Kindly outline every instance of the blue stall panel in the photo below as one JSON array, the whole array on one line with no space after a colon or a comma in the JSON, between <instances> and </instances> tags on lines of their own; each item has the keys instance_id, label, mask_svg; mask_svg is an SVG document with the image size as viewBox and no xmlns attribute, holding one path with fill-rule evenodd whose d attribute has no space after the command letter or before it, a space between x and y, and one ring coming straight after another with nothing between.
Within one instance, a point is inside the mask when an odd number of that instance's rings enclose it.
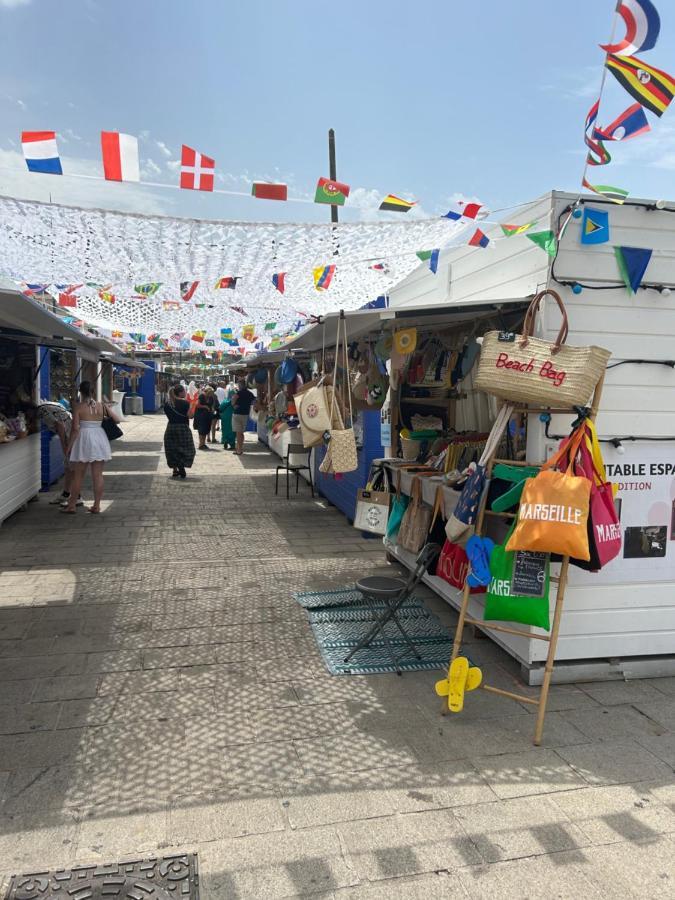
<instances>
[{"instance_id":1,"label":"blue stall panel","mask_svg":"<svg viewBox=\"0 0 675 900\"><path fill-rule=\"evenodd\" d=\"M322 495L345 514L351 523L355 516L357 492L365 486L372 461L383 456L383 450L380 439L380 410L363 411L363 446L358 452L358 466L355 471L343 474L339 477L332 475L325 475L318 470L325 455L325 447L318 447L316 455L315 483Z\"/></svg>"}]
</instances>

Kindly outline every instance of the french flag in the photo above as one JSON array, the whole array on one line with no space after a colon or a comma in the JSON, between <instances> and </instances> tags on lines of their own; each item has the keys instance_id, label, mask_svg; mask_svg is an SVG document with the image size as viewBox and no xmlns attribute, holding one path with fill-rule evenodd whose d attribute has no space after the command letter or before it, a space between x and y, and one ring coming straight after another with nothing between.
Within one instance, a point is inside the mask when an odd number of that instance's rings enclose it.
<instances>
[{"instance_id":1,"label":"french flag","mask_svg":"<svg viewBox=\"0 0 675 900\"><path fill-rule=\"evenodd\" d=\"M469 219L475 220L482 206L481 204L475 203L466 203L462 201L453 204L449 210L443 217L448 218L452 220Z\"/></svg>"},{"instance_id":2,"label":"french flag","mask_svg":"<svg viewBox=\"0 0 675 900\"><path fill-rule=\"evenodd\" d=\"M117 132L107 132L101 131L101 139L102 155L105 180L140 182L140 175L138 145L137 137Z\"/></svg>"},{"instance_id":3,"label":"french flag","mask_svg":"<svg viewBox=\"0 0 675 900\"><path fill-rule=\"evenodd\" d=\"M52 131L23 131L22 136L22 148L28 171L48 174L59 175L63 174L56 141L56 133Z\"/></svg>"}]
</instances>

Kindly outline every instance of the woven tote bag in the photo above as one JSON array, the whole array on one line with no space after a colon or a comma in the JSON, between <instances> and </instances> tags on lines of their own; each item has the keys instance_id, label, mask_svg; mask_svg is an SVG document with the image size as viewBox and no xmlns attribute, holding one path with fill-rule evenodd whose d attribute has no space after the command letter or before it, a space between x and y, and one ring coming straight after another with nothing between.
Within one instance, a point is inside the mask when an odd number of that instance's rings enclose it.
<instances>
[{"instance_id":1,"label":"woven tote bag","mask_svg":"<svg viewBox=\"0 0 675 900\"><path fill-rule=\"evenodd\" d=\"M421 497L421 482L419 478L413 478L410 503L405 511L398 534L397 545L412 553L418 553L425 544L431 523L432 512L431 508L423 503Z\"/></svg>"},{"instance_id":2,"label":"woven tote bag","mask_svg":"<svg viewBox=\"0 0 675 900\"><path fill-rule=\"evenodd\" d=\"M575 347L567 346L568 324L567 314L562 300L555 290L544 290L535 295L525 315L522 335L495 331L486 333L483 340L478 370L474 383L475 388L504 399L517 402L559 407L582 405L587 403L604 372L611 352L597 346ZM562 314L562 323L557 339L553 343L533 336L537 315L542 299L548 294L554 298Z\"/></svg>"},{"instance_id":3,"label":"woven tote bag","mask_svg":"<svg viewBox=\"0 0 675 900\"><path fill-rule=\"evenodd\" d=\"M352 427L337 428L333 425L335 412L340 408L336 405L337 395L337 375L340 346L340 324L343 329L342 346L344 358L345 388L348 397L350 422L353 422L353 414L351 392L349 381L349 364L347 350L347 328L346 321L342 315L338 322L335 358L335 367L333 377L333 388L330 411L331 426L330 431L330 439L326 457L319 470L325 473L324 464L328 460L329 471L337 474L350 472L358 469L358 459L355 435Z\"/></svg>"}]
</instances>

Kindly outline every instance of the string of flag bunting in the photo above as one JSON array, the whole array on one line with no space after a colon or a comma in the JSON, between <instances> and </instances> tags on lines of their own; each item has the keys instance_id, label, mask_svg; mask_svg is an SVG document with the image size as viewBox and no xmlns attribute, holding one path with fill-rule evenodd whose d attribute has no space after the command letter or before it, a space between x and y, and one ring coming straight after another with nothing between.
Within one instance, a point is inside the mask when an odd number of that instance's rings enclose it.
<instances>
[{"instance_id":1,"label":"string of flag bunting","mask_svg":"<svg viewBox=\"0 0 675 900\"><path fill-rule=\"evenodd\" d=\"M625 29L625 36L616 42L610 37L610 43L600 46L605 52L604 68L598 97L587 114L584 129L584 139L588 150L582 177L583 187L617 204L622 204L630 194L628 190L608 184L592 183L588 177L588 169L609 165L613 158L605 144L623 142L643 135L652 130L645 110L661 118L675 96L675 77L647 63L637 55L653 49L656 45L661 26L659 13L651 0L618 0L615 15ZM598 119L607 73L610 73L635 102L625 109L607 126L598 125Z\"/></svg>"}]
</instances>

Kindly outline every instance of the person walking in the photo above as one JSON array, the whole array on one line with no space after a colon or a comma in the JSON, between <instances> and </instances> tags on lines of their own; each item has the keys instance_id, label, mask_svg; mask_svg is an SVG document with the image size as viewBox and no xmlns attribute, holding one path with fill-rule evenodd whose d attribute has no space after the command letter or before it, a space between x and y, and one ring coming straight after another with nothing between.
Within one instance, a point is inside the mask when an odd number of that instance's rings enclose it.
<instances>
[{"instance_id":1,"label":"person walking","mask_svg":"<svg viewBox=\"0 0 675 900\"><path fill-rule=\"evenodd\" d=\"M236 450L236 436L232 428L233 410L232 400L233 388L227 391L223 390L224 397L220 405L219 409L221 428L221 442L225 449Z\"/></svg>"},{"instance_id":2,"label":"person walking","mask_svg":"<svg viewBox=\"0 0 675 900\"><path fill-rule=\"evenodd\" d=\"M244 437L251 409L255 401L255 396L247 387L245 379L240 379L237 383L237 387L232 399L233 410L232 423L233 429L236 435L236 447L235 451L236 455L243 455L244 441Z\"/></svg>"},{"instance_id":3,"label":"person walking","mask_svg":"<svg viewBox=\"0 0 675 900\"><path fill-rule=\"evenodd\" d=\"M209 404L206 393L203 392L198 395L198 402L194 414L193 429L197 431L199 436L199 444L197 448L199 450L207 451L211 449L205 444L210 433L213 414L212 406Z\"/></svg>"},{"instance_id":4,"label":"person walking","mask_svg":"<svg viewBox=\"0 0 675 900\"><path fill-rule=\"evenodd\" d=\"M73 417L68 444L68 457L72 472L68 502L60 511L67 514L75 514L77 501L80 495L81 487L87 468L91 466L91 471L94 493L94 504L87 509L92 513L99 514L104 487L103 470L105 462L112 458L110 443L102 425L103 416L107 415L116 422L120 421L110 405L100 403L93 398L90 381L83 381L79 388L80 399L73 409Z\"/></svg>"},{"instance_id":5,"label":"person walking","mask_svg":"<svg viewBox=\"0 0 675 900\"><path fill-rule=\"evenodd\" d=\"M193 437L189 427L189 420L192 416L190 409L190 404L186 398L186 390L183 385L179 384L170 388L167 402L164 406L164 412L168 421L164 436L164 447L167 464L173 470L172 477L187 478L186 468L191 468L195 457L195 450Z\"/></svg>"},{"instance_id":6,"label":"person walking","mask_svg":"<svg viewBox=\"0 0 675 900\"><path fill-rule=\"evenodd\" d=\"M219 402L216 393L215 385L208 384L205 389L206 400L209 407L211 409L212 415L210 431L210 436L206 438L209 443L217 443L216 435L216 431L219 424Z\"/></svg>"}]
</instances>

